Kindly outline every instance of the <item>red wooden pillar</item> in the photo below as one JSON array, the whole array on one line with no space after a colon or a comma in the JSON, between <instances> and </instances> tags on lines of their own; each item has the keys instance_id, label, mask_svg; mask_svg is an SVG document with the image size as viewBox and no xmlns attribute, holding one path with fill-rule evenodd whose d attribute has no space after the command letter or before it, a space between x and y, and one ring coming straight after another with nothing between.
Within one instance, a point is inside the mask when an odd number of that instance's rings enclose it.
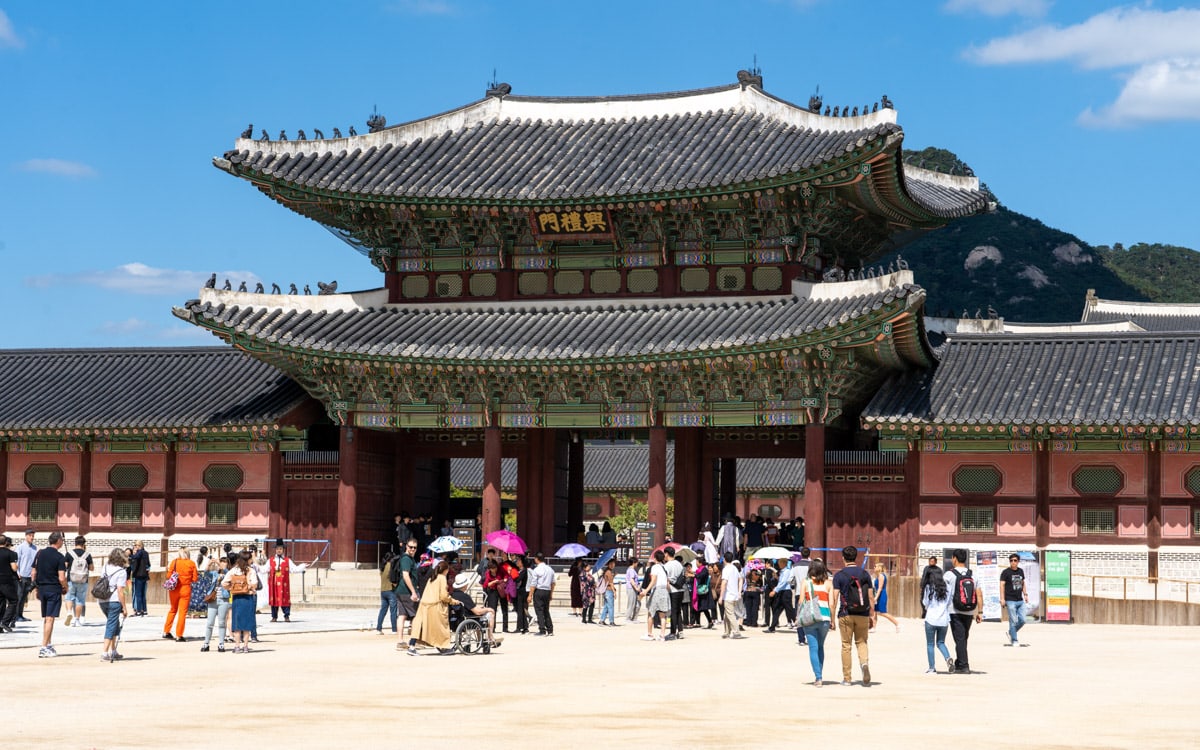
<instances>
[{"instance_id":1,"label":"red wooden pillar","mask_svg":"<svg viewBox=\"0 0 1200 750\"><path fill-rule=\"evenodd\" d=\"M584 462L585 458L584 439L576 432L572 432L568 451L568 495L567 518L568 542L575 535L583 522L584 486Z\"/></svg>"},{"instance_id":2,"label":"red wooden pillar","mask_svg":"<svg viewBox=\"0 0 1200 750\"><path fill-rule=\"evenodd\" d=\"M277 538L287 538L289 534L285 526L287 516L283 504L283 459L279 444L275 443L272 447L270 458L269 503L269 516L268 535Z\"/></svg>"},{"instance_id":3,"label":"red wooden pillar","mask_svg":"<svg viewBox=\"0 0 1200 750\"><path fill-rule=\"evenodd\" d=\"M547 554L552 554L557 547L555 543L556 499L557 439L555 429L542 429L540 446L536 461L539 474L539 514L538 518L540 537Z\"/></svg>"},{"instance_id":4,"label":"red wooden pillar","mask_svg":"<svg viewBox=\"0 0 1200 750\"><path fill-rule=\"evenodd\" d=\"M482 502L482 528L480 534L485 535L501 528L501 504L502 464L500 427L495 426L484 428L484 468Z\"/></svg>"},{"instance_id":5,"label":"red wooden pillar","mask_svg":"<svg viewBox=\"0 0 1200 750\"><path fill-rule=\"evenodd\" d=\"M1035 456L1035 500L1036 506L1035 541L1038 548L1044 550L1049 544L1050 469L1050 460L1049 441L1041 441L1035 444L1036 449Z\"/></svg>"},{"instance_id":6,"label":"red wooden pillar","mask_svg":"<svg viewBox=\"0 0 1200 750\"><path fill-rule=\"evenodd\" d=\"M85 535L90 529L90 516L92 489L92 453L89 445L81 451L80 462L80 491L79 524L78 534Z\"/></svg>"},{"instance_id":7,"label":"red wooden pillar","mask_svg":"<svg viewBox=\"0 0 1200 750\"><path fill-rule=\"evenodd\" d=\"M806 544L812 548L822 548L826 545L825 500L823 487L825 440L825 426L821 424L808 424L805 429L805 469L806 475L804 513L805 518Z\"/></svg>"},{"instance_id":8,"label":"red wooden pillar","mask_svg":"<svg viewBox=\"0 0 1200 750\"><path fill-rule=\"evenodd\" d=\"M1146 453L1147 493L1148 504L1147 515L1148 577L1157 579L1158 575L1158 551L1162 541L1162 528L1161 453L1153 449L1158 447L1156 443L1151 443L1151 450Z\"/></svg>"},{"instance_id":9,"label":"red wooden pillar","mask_svg":"<svg viewBox=\"0 0 1200 750\"><path fill-rule=\"evenodd\" d=\"M654 537L656 547L664 542L664 536L669 530L666 525L666 495L665 491L666 475L666 428L659 426L650 428L648 486L648 521L655 524Z\"/></svg>"},{"instance_id":10,"label":"red wooden pillar","mask_svg":"<svg viewBox=\"0 0 1200 750\"><path fill-rule=\"evenodd\" d=\"M337 522L334 542L333 559L342 562L354 560L356 532L357 506L357 479L358 457L356 429L352 426L344 426L341 431L341 437L339 455L339 477L337 515ZM352 419L346 420L352 424Z\"/></svg>"},{"instance_id":11,"label":"red wooden pillar","mask_svg":"<svg viewBox=\"0 0 1200 750\"><path fill-rule=\"evenodd\" d=\"M683 427L675 429L675 455L673 496L674 500L674 523L673 537L677 539L688 538L700 528L705 520L700 499L699 479L700 469L700 441L702 428Z\"/></svg>"},{"instance_id":12,"label":"red wooden pillar","mask_svg":"<svg viewBox=\"0 0 1200 750\"><path fill-rule=\"evenodd\" d=\"M388 302L394 304L402 301L401 284L401 275L397 272L393 271L385 272L385 286L388 292Z\"/></svg>"},{"instance_id":13,"label":"red wooden pillar","mask_svg":"<svg viewBox=\"0 0 1200 750\"><path fill-rule=\"evenodd\" d=\"M175 531L175 513L177 494L178 451L176 442L172 442L167 445L165 476L164 499L163 549L167 544L166 538L173 535Z\"/></svg>"}]
</instances>

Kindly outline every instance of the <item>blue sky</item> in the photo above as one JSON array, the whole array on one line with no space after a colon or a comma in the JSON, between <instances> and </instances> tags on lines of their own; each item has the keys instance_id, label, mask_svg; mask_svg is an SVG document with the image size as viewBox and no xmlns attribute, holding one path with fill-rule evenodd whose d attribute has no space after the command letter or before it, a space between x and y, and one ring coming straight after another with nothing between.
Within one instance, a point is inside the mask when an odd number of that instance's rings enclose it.
<instances>
[{"instance_id":1,"label":"blue sky","mask_svg":"<svg viewBox=\"0 0 1200 750\"><path fill-rule=\"evenodd\" d=\"M6 322L1 347L157 346L217 343L214 338L172 318L170 308L192 297L211 271L238 280L307 284L337 279L342 290L378 287L383 278L365 259L324 231L210 165L250 122L272 133L364 125L374 106L393 124L444 111L481 98L493 72L524 95L593 95L646 93L724 85L757 57L767 92L803 104L819 85L827 104L859 106L886 94L895 102L908 147L940 146L957 152L1008 206L1096 244L1162 242L1200 248L1200 227L1194 207L1200 152L1191 142L1200 119L1200 7L1041 0L942 0L880 3L863 0L779 0L576 3L422 0L339 3L58 3L0 0L0 302Z\"/></svg>"}]
</instances>

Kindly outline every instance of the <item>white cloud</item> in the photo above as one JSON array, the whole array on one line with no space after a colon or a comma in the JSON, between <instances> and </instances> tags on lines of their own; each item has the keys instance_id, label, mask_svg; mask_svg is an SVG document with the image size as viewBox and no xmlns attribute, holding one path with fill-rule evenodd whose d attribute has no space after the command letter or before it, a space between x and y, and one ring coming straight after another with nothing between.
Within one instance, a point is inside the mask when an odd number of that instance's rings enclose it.
<instances>
[{"instance_id":1,"label":"white cloud","mask_svg":"<svg viewBox=\"0 0 1200 750\"><path fill-rule=\"evenodd\" d=\"M89 178L97 176L96 170L90 166L84 163L52 158L26 160L17 166L23 171L48 174L73 178Z\"/></svg>"},{"instance_id":2,"label":"white cloud","mask_svg":"<svg viewBox=\"0 0 1200 750\"><path fill-rule=\"evenodd\" d=\"M22 49L24 46L24 42L16 32L9 18L3 10L0 10L0 49Z\"/></svg>"},{"instance_id":3,"label":"white cloud","mask_svg":"<svg viewBox=\"0 0 1200 750\"><path fill-rule=\"evenodd\" d=\"M1114 102L1098 108L1088 107L1077 117L1080 124L1095 127L1118 127L1165 121L1200 121L1200 9L1183 8L1166 11L1145 7L1120 7L1105 11L1071 26L1042 25L1028 31L992 40L982 46L968 49L964 55L976 63L988 65L1064 62L1086 70L1117 69L1124 85Z\"/></svg>"},{"instance_id":4,"label":"white cloud","mask_svg":"<svg viewBox=\"0 0 1200 750\"><path fill-rule=\"evenodd\" d=\"M67 285L95 286L103 289L141 295L167 295L172 296L195 295L207 280L210 274L196 271L154 268L141 263L134 262L119 266L114 269L84 271L72 273L50 274L25 278L25 285L36 288L45 288ZM254 274L246 271L231 271L217 274L219 278L233 279L235 288L244 279L251 290L260 279Z\"/></svg>"},{"instance_id":5,"label":"white cloud","mask_svg":"<svg viewBox=\"0 0 1200 750\"><path fill-rule=\"evenodd\" d=\"M993 40L980 47L968 49L966 56L977 63L990 65L1066 61L1086 69L1120 68L1176 57L1200 57L1200 9L1180 9L1168 11L1140 8L1114 8L1091 17L1081 23L1065 27L1043 25L1027 31Z\"/></svg>"},{"instance_id":6,"label":"white cloud","mask_svg":"<svg viewBox=\"0 0 1200 750\"><path fill-rule=\"evenodd\" d=\"M1095 111L1090 107L1080 114L1079 123L1094 127L1128 126L1158 121L1200 120L1200 59L1172 59L1142 65L1128 77L1121 92L1112 104Z\"/></svg>"},{"instance_id":7,"label":"white cloud","mask_svg":"<svg viewBox=\"0 0 1200 750\"><path fill-rule=\"evenodd\" d=\"M950 12L960 13L967 12L976 12L995 17L1013 14L1035 17L1044 15L1048 9L1050 4L1049 0L947 0L944 9Z\"/></svg>"},{"instance_id":8,"label":"white cloud","mask_svg":"<svg viewBox=\"0 0 1200 750\"><path fill-rule=\"evenodd\" d=\"M176 325L162 326L136 317L118 321L105 321L91 331L92 333L115 338L133 338L141 341L152 340L186 344L194 344L215 343L212 334L205 329L180 322Z\"/></svg>"}]
</instances>

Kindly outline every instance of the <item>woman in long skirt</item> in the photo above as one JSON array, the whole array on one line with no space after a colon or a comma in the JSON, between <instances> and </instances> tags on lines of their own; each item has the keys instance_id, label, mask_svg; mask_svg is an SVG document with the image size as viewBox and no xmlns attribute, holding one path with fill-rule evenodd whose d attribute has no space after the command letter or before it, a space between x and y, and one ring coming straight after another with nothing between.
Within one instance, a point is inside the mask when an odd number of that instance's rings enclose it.
<instances>
[{"instance_id":1,"label":"woman in long skirt","mask_svg":"<svg viewBox=\"0 0 1200 750\"><path fill-rule=\"evenodd\" d=\"M232 619L231 626L235 641L234 653L247 653L249 649L249 637L254 626L255 606L258 579L255 570L251 567L250 554L243 552L237 556L236 564L227 571L222 581L222 586L231 594L232 610Z\"/></svg>"}]
</instances>

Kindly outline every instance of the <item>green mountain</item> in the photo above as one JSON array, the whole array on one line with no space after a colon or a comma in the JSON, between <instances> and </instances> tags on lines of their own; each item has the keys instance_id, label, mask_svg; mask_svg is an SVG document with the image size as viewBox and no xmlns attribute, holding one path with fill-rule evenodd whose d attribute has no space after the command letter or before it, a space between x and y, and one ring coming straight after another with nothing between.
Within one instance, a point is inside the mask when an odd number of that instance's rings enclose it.
<instances>
[{"instance_id":1,"label":"green mountain","mask_svg":"<svg viewBox=\"0 0 1200 750\"><path fill-rule=\"evenodd\" d=\"M1181 247L1139 244L1132 247L1092 247L1072 234L1046 226L1040 221L1000 206L994 212L958 220L918 238L898 251L915 274L916 282L927 290L927 315L943 317L975 316L977 310L986 317L990 307L1006 320L1017 322L1067 322L1080 320L1087 290L1094 289L1100 298L1135 301L1200 301L1200 253ZM972 174L970 168L948 150L905 151L905 163L955 174ZM881 260L885 266L895 258L895 253Z\"/></svg>"}]
</instances>

